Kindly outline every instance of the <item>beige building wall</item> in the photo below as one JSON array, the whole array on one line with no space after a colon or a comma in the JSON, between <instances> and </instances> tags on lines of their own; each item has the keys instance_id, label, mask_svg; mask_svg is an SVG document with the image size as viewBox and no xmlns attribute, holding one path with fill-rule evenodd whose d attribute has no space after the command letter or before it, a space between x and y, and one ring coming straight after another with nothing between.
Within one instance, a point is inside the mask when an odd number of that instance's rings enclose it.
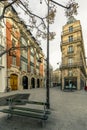
<instances>
[{"instance_id":1,"label":"beige building wall","mask_svg":"<svg viewBox=\"0 0 87 130\"><path fill-rule=\"evenodd\" d=\"M85 86L86 82L86 63L85 54L84 43L82 34L82 30L80 22L80 20L76 20L72 15L71 17L66 24L67 25L64 25L62 29L61 42L61 51L62 55L61 59L62 63L61 61L61 68L60 66L61 71L62 83L62 89L70 89L70 88L79 90L83 88Z\"/></svg>"}]
</instances>

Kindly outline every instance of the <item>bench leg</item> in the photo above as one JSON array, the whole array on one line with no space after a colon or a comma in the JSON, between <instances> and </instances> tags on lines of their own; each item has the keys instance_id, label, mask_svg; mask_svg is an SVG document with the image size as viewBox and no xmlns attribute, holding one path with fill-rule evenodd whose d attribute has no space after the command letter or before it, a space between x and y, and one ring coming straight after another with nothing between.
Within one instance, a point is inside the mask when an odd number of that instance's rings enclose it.
<instances>
[{"instance_id":1,"label":"bench leg","mask_svg":"<svg viewBox=\"0 0 87 130\"><path fill-rule=\"evenodd\" d=\"M7 119L11 119L13 116L14 115L9 113L7 116Z\"/></svg>"},{"instance_id":2,"label":"bench leg","mask_svg":"<svg viewBox=\"0 0 87 130\"><path fill-rule=\"evenodd\" d=\"M41 126L44 127L46 126L46 120L42 120L41 122Z\"/></svg>"}]
</instances>

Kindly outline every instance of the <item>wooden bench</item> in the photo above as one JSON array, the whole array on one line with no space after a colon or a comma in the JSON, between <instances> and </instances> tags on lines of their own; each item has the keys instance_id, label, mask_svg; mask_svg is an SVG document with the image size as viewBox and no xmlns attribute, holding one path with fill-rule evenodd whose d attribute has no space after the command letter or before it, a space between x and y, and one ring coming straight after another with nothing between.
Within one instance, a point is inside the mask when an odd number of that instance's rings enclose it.
<instances>
[{"instance_id":1,"label":"wooden bench","mask_svg":"<svg viewBox=\"0 0 87 130\"><path fill-rule=\"evenodd\" d=\"M34 101L23 100L19 99L19 100L11 98L8 98L7 100L9 107L6 109L4 109L0 110L1 112L8 113L8 118L12 117L14 115L22 116L34 118L42 120L42 123L46 121L48 118L48 116L50 113L49 109L48 111L46 107L47 105L47 103ZM32 109L30 105L28 106L30 107L25 107L23 106L21 107L14 104L18 103L16 104L20 103L18 104L23 103L35 105L39 105L42 106L43 109L40 109L34 108L34 105Z\"/></svg>"}]
</instances>

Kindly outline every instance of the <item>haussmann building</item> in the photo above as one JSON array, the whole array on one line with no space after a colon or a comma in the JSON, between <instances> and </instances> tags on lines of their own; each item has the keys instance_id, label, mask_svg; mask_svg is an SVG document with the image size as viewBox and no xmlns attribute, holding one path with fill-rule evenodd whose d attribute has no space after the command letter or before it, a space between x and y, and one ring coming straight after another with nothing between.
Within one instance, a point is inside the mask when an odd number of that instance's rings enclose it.
<instances>
[{"instance_id":1,"label":"haussmann building","mask_svg":"<svg viewBox=\"0 0 87 130\"><path fill-rule=\"evenodd\" d=\"M64 89L68 89L72 88L73 89L80 90L85 86L86 82L86 62L85 51L83 37L82 32L82 28L80 22L80 20L76 20L72 15L70 18L69 16L67 23L63 26L62 30L61 39L61 51L62 55L61 60L61 68L60 66L61 72L61 78L62 90Z\"/></svg>"}]
</instances>

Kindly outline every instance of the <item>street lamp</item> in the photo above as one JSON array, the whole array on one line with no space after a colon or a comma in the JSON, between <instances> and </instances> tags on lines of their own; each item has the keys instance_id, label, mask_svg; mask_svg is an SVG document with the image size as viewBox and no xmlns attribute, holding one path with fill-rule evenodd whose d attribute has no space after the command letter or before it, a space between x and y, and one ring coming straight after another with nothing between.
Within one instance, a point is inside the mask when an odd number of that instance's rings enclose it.
<instances>
[{"instance_id":1,"label":"street lamp","mask_svg":"<svg viewBox=\"0 0 87 130\"><path fill-rule=\"evenodd\" d=\"M49 84L50 86L49 81L49 1L53 2L54 4L54 1L48 0L48 13L47 26L47 80L46 85L47 89L46 96L47 108L50 109L50 96L49 93L50 95L49 91L49 86L50 88ZM63 8L63 6L59 4L59 6L62 6ZM66 8L65 5L64 8ZM56 3L55 2L55 4L56 4Z\"/></svg>"},{"instance_id":2,"label":"street lamp","mask_svg":"<svg viewBox=\"0 0 87 130\"><path fill-rule=\"evenodd\" d=\"M68 17L69 17L73 14L77 13L78 4L76 3L74 2L76 1L70 0L72 1L68 3L67 6L64 6L60 4L59 3L52 0L48 0L47 7L48 5L48 13L47 26L47 75L46 88L47 88L46 95L47 108L50 109L50 98L48 97L50 97L49 93L50 95L49 90L49 86L50 88L49 84L50 86L49 81L49 7L50 9L49 5L50 7L49 3L51 2L57 5L66 9L67 18ZM42 0L40 0L41 5L42 4Z\"/></svg>"}]
</instances>

